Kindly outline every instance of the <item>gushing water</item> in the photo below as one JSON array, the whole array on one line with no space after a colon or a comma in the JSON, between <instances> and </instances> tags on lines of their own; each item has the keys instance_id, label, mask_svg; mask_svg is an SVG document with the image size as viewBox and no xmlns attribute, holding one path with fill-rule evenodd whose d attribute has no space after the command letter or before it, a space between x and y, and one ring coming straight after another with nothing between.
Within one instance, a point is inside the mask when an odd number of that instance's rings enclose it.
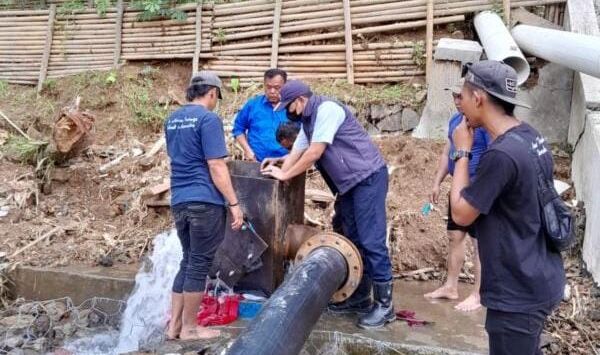
<instances>
[{"instance_id":1,"label":"gushing water","mask_svg":"<svg viewBox=\"0 0 600 355\"><path fill-rule=\"evenodd\" d=\"M121 321L119 335L103 333L87 339L80 339L67 345L67 349L78 355L117 354L136 351L141 348L152 349L159 345L164 339L164 334L168 319L167 317L170 306L171 287L179 266L182 255L181 247L175 228L169 232L162 233L154 238L154 248L149 265L144 264L136 276L136 285L129 299Z\"/></svg>"}]
</instances>

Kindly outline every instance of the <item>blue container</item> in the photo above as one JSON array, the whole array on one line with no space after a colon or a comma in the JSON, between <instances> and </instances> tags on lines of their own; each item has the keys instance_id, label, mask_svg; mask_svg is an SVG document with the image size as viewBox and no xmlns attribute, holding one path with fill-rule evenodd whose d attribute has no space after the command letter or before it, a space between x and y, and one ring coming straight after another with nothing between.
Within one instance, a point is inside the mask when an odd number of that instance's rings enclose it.
<instances>
[{"instance_id":1,"label":"blue container","mask_svg":"<svg viewBox=\"0 0 600 355\"><path fill-rule=\"evenodd\" d=\"M251 319L255 317L260 311L262 307L263 303L264 302L260 302L244 300L240 302L239 307L239 317L243 319Z\"/></svg>"}]
</instances>

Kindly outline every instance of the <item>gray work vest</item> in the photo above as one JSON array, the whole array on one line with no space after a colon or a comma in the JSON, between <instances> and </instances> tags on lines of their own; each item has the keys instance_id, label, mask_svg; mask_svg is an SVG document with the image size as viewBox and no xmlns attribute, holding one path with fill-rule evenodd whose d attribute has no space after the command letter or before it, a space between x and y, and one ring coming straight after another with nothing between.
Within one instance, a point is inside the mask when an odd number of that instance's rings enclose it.
<instances>
[{"instance_id":1,"label":"gray work vest","mask_svg":"<svg viewBox=\"0 0 600 355\"><path fill-rule=\"evenodd\" d=\"M381 154L365 130L346 106L324 96L312 95L309 100L303 112L302 123L303 130L309 142L311 141L319 105L326 101L332 101L341 106L346 114L346 118L338 130L332 143L328 145L323 154L316 164L318 169L326 174L334 185L339 194L344 194L362 181L381 168L386 164Z\"/></svg>"}]
</instances>

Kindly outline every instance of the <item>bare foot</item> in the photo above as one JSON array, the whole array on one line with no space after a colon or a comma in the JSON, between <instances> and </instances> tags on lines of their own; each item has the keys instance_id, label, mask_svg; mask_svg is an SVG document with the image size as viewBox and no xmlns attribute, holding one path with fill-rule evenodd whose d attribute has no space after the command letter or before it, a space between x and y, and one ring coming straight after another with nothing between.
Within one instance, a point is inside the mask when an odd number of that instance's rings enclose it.
<instances>
[{"instance_id":1,"label":"bare foot","mask_svg":"<svg viewBox=\"0 0 600 355\"><path fill-rule=\"evenodd\" d=\"M177 322L175 322L169 321L168 326L168 328L166 334L167 340L174 340L178 338L181 332L182 325L181 321Z\"/></svg>"},{"instance_id":2,"label":"bare foot","mask_svg":"<svg viewBox=\"0 0 600 355\"><path fill-rule=\"evenodd\" d=\"M478 292L475 292L470 294L467 298L455 306L454 308L461 311L468 312L474 311L480 308L481 306L480 300L480 296Z\"/></svg>"},{"instance_id":3,"label":"bare foot","mask_svg":"<svg viewBox=\"0 0 600 355\"><path fill-rule=\"evenodd\" d=\"M425 294L424 297L434 299L439 299L441 298L453 300L458 299L458 293L457 289L446 285L443 285L443 286L439 288L432 292Z\"/></svg>"},{"instance_id":4,"label":"bare foot","mask_svg":"<svg viewBox=\"0 0 600 355\"><path fill-rule=\"evenodd\" d=\"M211 329L204 327L199 326L196 328L186 329L182 329L180 336L180 340L194 340L211 339L220 336L221 330Z\"/></svg>"}]
</instances>

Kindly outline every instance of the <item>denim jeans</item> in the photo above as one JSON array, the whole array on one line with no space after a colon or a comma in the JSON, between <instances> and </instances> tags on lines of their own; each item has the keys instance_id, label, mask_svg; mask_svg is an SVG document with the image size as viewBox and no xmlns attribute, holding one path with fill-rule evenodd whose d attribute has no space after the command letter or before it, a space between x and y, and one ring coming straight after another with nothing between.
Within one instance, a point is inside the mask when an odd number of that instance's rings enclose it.
<instances>
[{"instance_id":1,"label":"denim jeans","mask_svg":"<svg viewBox=\"0 0 600 355\"><path fill-rule=\"evenodd\" d=\"M386 245L386 197L388 189L388 176L387 167L383 167L362 181L343 195L338 196L339 202L339 208L344 234L348 238L358 247L364 262L365 273L377 282L387 282L392 280L391 265L388 249Z\"/></svg>"},{"instance_id":2,"label":"denim jeans","mask_svg":"<svg viewBox=\"0 0 600 355\"><path fill-rule=\"evenodd\" d=\"M217 249L223 240L225 231L226 210L224 206L205 203L184 203L172 207L172 211L175 221L177 232L183 249L183 258L180 264L180 268L174 280L172 291L176 293L189 292L200 292L204 290L206 278L213 262Z\"/></svg>"}]
</instances>

